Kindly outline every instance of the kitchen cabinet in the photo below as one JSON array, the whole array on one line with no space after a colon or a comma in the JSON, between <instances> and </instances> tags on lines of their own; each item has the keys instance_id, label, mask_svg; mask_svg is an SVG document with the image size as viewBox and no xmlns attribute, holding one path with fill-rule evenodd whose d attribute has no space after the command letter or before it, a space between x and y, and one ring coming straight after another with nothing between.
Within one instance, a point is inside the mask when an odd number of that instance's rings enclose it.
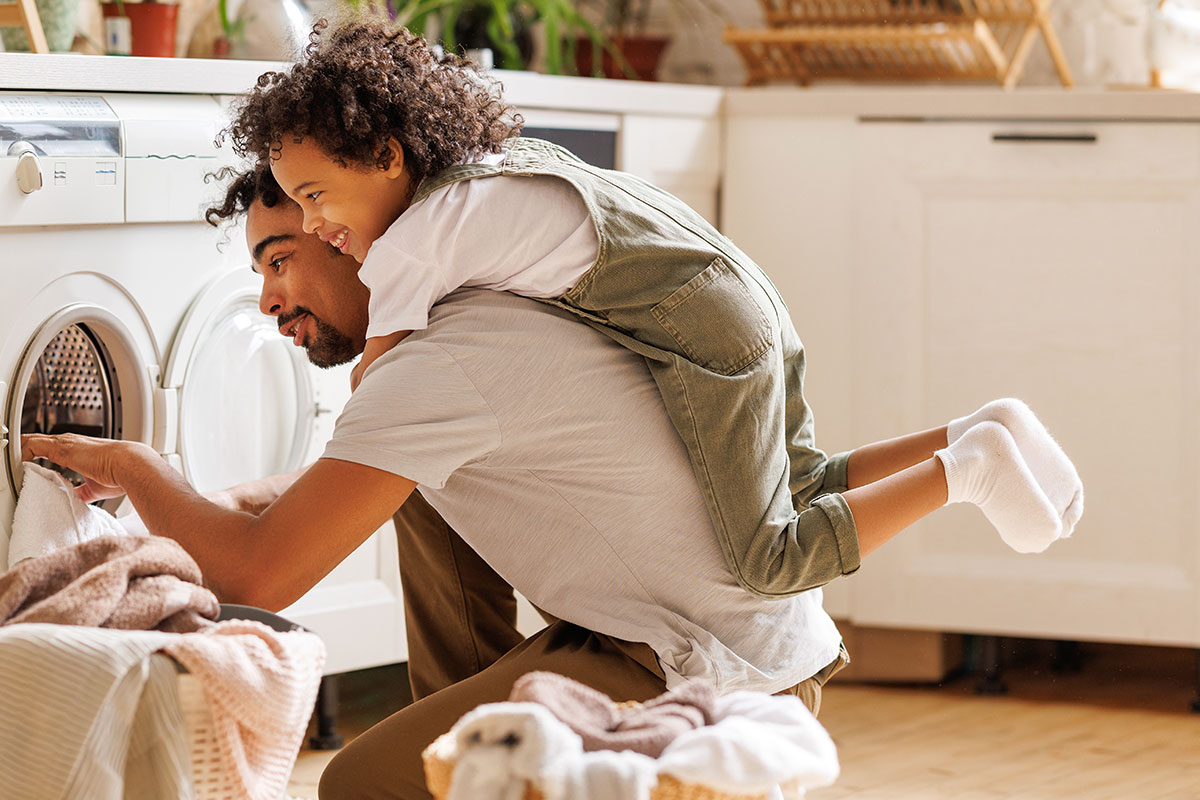
<instances>
[{"instance_id":1,"label":"kitchen cabinet","mask_svg":"<svg viewBox=\"0 0 1200 800\"><path fill-rule=\"evenodd\" d=\"M1030 404L1075 461L1086 488L1086 510L1074 536L1033 557L1010 552L975 507L956 505L941 510L904 532L867 560L859 574L826 590L830 613L863 625L1169 645L1200 645L1200 508L1197 504L1200 310L1200 120L908 119L813 116L760 119L727 119L724 230L763 265L782 292L809 352L808 396L815 409L819 444L834 451L947 422L998 396L1018 396ZM789 143L785 160L762 139Z\"/></svg>"}]
</instances>

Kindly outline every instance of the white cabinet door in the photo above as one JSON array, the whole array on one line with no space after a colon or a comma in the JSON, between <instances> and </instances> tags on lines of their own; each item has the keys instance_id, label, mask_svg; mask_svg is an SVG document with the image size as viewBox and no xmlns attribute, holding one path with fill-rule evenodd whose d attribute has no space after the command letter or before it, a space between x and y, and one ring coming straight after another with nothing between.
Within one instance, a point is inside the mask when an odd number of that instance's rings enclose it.
<instances>
[{"instance_id":1,"label":"white cabinet door","mask_svg":"<svg viewBox=\"0 0 1200 800\"><path fill-rule=\"evenodd\" d=\"M996 397L1013 395L1027 400L1074 460L1086 487L1086 510L1074 536L1036 557L1009 552L975 507L955 506L938 511L868 559L852 599L856 623L1162 644L1200 644L1200 552L1198 530L1200 358L1200 124L866 123L859 125L853 298L854 364L851 411L857 443L944 423Z\"/></svg>"}]
</instances>

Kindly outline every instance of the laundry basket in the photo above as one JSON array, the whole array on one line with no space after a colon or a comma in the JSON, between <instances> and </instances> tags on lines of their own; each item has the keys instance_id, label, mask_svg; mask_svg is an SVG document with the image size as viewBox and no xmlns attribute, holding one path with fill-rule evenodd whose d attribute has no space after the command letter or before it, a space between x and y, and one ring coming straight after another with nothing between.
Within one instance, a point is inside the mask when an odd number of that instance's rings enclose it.
<instances>
[{"instance_id":1,"label":"laundry basket","mask_svg":"<svg viewBox=\"0 0 1200 800\"><path fill-rule=\"evenodd\" d=\"M228 771L220 755L219 744L209 703L200 680L176 662L178 672L177 689L186 732L187 748L196 800L238 800L246 795L237 775ZM286 632L305 629L275 614L253 607L222 603L217 621L240 619L263 623L277 632Z\"/></svg>"},{"instance_id":2,"label":"laundry basket","mask_svg":"<svg viewBox=\"0 0 1200 800\"><path fill-rule=\"evenodd\" d=\"M436 800L446 800L450 791L455 763L453 757L454 733L445 733L424 751L423 756L427 787ZM731 794L698 784L684 783L670 776L660 774L657 785L651 789L650 800L767 800L768 792L749 794ZM526 784L523 800L544 800L542 792L532 785ZM789 787L782 787L786 792Z\"/></svg>"}]
</instances>

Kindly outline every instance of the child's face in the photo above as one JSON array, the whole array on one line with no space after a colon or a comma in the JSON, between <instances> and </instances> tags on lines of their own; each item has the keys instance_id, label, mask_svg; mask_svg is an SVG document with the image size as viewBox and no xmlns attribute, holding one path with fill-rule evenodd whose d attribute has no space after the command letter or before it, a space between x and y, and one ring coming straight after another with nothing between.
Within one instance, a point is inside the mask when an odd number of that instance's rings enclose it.
<instances>
[{"instance_id":1,"label":"child's face","mask_svg":"<svg viewBox=\"0 0 1200 800\"><path fill-rule=\"evenodd\" d=\"M315 234L332 246L362 262L371 244L384 233L408 206L411 196L410 176L404 165L403 152L395 140L388 140L394 151L391 167L381 170L372 165L342 166L309 137L296 142L293 136L285 135L278 156L271 166L273 174L285 193L299 205L303 212L303 230Z\"/></svg>"}]
</instances>

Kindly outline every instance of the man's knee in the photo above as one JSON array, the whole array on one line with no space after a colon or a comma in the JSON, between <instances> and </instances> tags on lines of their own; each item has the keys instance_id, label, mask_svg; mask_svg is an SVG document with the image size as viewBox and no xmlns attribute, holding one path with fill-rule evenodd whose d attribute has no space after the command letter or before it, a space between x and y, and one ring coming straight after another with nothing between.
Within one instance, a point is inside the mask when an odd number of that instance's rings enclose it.
<instances>
[{"instance_id":1,"label":"man's knee","mask_svg":"<svg viewBox=\"0 0 1200 800\"><path fill-rule=\"evenodd\" d=\"M318 793L319 800L431 800L431 796L425 788L422 774L417 784L415 776L398 775L392 768L396 765L391 760L363 752L352 742L345 747L327 764L319 780Z\"/></svg>"}]
</instances>

